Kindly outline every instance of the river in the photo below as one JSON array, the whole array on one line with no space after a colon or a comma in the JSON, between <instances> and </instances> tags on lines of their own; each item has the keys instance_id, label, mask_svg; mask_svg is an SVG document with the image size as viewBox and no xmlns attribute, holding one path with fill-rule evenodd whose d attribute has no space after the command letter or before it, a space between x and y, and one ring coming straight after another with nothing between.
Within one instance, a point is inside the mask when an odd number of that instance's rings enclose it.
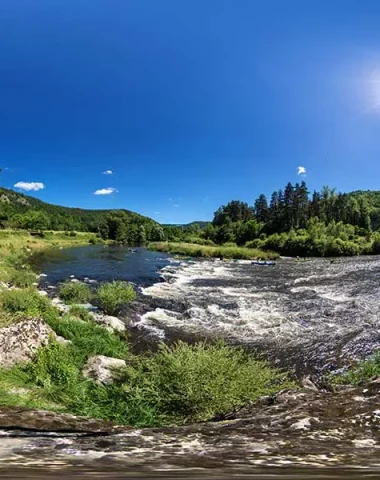
<instances>
[{"instance_id":1,"label":"river","mask_svg":"<svg viewBox=\"0 0 380 480\"><path fill-rule=\"evenodd\" d=\"M380 257L364 257L334 260L320 259L298 262L292 259L283 259L274 266L255 266L246 261L220 261L216 260L180 261L158 253L139 249L134 253L125 248L94 246L56 252L39 259L39 267L44 274L43 286L48 289L71 275L90 282L116 278L132 281L140 293L138 302L126 313L131 332L137 332L154 343L181 338L224 338L267 357L274 364L292 371L300 378L307 374L314 380L325 372L339 369L371 354L380 345ZM128 478L127 473L147 477L162 474L162 478L230 478L236 475L240 478L362 478L379 473L380 425L379 383L371 387L333 393L321 390L287 394L244 409L218 422L176 428L133 430L103 437L52 432L3 431L4 441L0 450L0 460L13 458L13 465L67 467L67 477L84 472L92 479L107 473L114 478Z\"/></svg>"}]
</instances>

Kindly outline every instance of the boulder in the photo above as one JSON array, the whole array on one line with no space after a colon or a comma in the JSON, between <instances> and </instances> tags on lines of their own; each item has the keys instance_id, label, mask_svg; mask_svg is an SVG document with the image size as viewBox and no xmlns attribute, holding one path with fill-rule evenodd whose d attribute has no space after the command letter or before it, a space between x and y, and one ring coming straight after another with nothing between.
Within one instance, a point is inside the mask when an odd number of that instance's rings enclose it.
<instances>
[{"instance_id":1,"label":"boulder","mask_svg":"<svg viewBox=\"0 0 380 480\"><path fill-rule=\"evenodd\" d=\"M96 356L90 357L85 366L83 371L83 375L88 378L92 378L97 382L105 385L109 385L113 383L115 379L117 379L119 375L120 369L126 367L126 362L123 360L100 355Z\"/></svg>"},{"instance_id":2,"label":"boulder","mask_svg":"<svg viewBox=\"0 0 380 480\"><path fill-rule=\"evenodd\" d=\"M126 327L123 321L122 321L116 317L102 314L98 313L93 313L93 317L94 321L100 325L105 327L110 331L122 332L126 330Z\"/></svg>"},{"instance_id":3,"label":"boulder","mask_svg":"<svg viewBox=\"0 0 380 480\"><path fill-rule=\"evenodd\" d=\"M70 307L63 302L58 298L53 298L51 302L59 311L63 313L67 313L70 309Z\"/></svg>"},{"instance_id":4,"label":"boulder","mask_svg":"<svg viewBox=\"0 0 380 480\"><path fill-rule=\"evenodd\" d=\"M0 367L10 367L20 362L31 360L34 354L39 347L46 345L50 337L57 338L53 330L43 321L39 319L28 319L5 328L0 328Z\"/></svg>"}]
</instances>

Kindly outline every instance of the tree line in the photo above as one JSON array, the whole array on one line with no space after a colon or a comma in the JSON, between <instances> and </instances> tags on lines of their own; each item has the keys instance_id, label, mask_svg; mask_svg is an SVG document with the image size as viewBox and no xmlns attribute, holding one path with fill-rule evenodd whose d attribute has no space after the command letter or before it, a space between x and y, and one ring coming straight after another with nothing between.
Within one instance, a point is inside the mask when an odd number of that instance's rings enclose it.
<instances>
[{"instance_id":1,"label":"tree line","mask_svg":"<svg viewBox=\"0 0 380 480\"><path fill-rule=\"evenodd\" d=\"M335 189L325 187L320 191L314 191L311 195L304 181L294 185L289 182L284 188L273 192L269 199L262 193L251 205L245 202L234 200L218 208L211 223L204 228L165 230L170 240L177 239L194 243L213 244L233 244L276 251L285 255L355 255L361 253L380 253L380 234L374 231L380 226L380 192L367 192L337 193Z\"/></svg>"}]
</instances>

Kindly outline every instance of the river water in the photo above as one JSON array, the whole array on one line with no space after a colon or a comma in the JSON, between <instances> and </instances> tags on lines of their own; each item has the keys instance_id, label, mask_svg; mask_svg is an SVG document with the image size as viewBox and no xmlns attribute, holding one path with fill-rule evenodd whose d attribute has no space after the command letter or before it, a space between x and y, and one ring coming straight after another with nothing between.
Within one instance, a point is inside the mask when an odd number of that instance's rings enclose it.
<instances>
[{"instance_id":1,"label":"river water","mask_svg":"<svg viewBox=\"0 0 380 480\"><path fill-rule=\"evenodd\" d=\"M138 303L125 312L131 332L137 332L154 342L171 341L175 338L223 338L262 354L277 365L295 372L300 377L310 373L314 381L322 373L347 366L356 359L366 357L380 347L380 257L367 257L333 260L325 259L297 262L293 259L283 259L272 267L255 266L246 261L231 262L214 260L181 261L162 254L139 249L133 253L124 248L95 246L57 252L39 259L40 268L47 276L42 280L46 288L72 275L90 281L121 279L132 281L140 293ZM380 384L376 383L369 390L365 388L334 393L321 391L284 395L266 404L249 407L224 421L178 428L134 430L102 438L88 436L58 437L20 433L16 444L11 432L2 432L7 441L0 449L0 460L14 458L14 469L25 461L35 468L50 464L52 468L71 467L66 472L67 479L77 473L75 467L89 469L84 472L91 478L110 475L114 478L125 478L136 473L141 478L162 474L162 478L255 478L353 478L378 477L380 465ZM17 478L16 472L12 469L10 478Z\"/></svg>"}]
</instances>

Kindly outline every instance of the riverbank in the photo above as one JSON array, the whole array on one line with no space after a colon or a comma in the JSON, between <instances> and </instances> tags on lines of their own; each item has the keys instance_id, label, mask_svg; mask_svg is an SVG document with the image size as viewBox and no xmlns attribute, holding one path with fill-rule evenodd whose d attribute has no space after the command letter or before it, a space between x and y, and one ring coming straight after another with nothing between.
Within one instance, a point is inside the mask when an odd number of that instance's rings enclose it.
<instances>
[{"instance_id":1,"label":"riverbank","mask_svg":"<svg viewBox=\"0 0 380 480\"><path fill-rule=\"evenodd\" d=\"M229 246L210 246L187 243L161 242L153 242L148 245L149 249L167 253L191 257L217 258L234 259L245 259L249 260L258 259L272 260L280 258L277 253L241 247Z\"/></svg>"},{"instance_id":2,"label":"riverbank","mask_svg":"<svg viewBox=\"0 0 380 480\"><path fill-rule=\"evenodd\" d=\"M0 282L10 282L15 272L29 268L29 259L35 253L52 248L65 248L88 245L97 241L95 235L91 233L77 232L45 232L40 235L33 235L29 232L24 230L0 230L0 253L1 257L0 264Z\"/></svg>"},{"instance_id":3,"label":"riverbank","mask_svg":"<svg viewBox=\"0 0 380 480\"><path fill-rule=\"evenodd\" d=\"M26 263L25 256L33 254L33 249L24 246L25 238L20 236L19 242L7 258L17 274L11 271L11 282L2 284L0 294L0 344L0 403L8 406L31 407L97 418L137 426L157 426L208 420L218 414L226 413L260 397L294 385L283 372L247 354L243 349L229 346L223 343L198 343L190 346L182 342L168 347L163 345L153 354L133 355L127 338L125 324L129 320L120 316L122 306L136 298L131 284L119 281L99 284L84 283L75 278L68 278L64 284L59 285L56 293L37 290L37 277L25 264L23 269L15 260ZM33 243L36 250L47 244L43 238L38 244Z\"/></svg>"}]
</instances>

